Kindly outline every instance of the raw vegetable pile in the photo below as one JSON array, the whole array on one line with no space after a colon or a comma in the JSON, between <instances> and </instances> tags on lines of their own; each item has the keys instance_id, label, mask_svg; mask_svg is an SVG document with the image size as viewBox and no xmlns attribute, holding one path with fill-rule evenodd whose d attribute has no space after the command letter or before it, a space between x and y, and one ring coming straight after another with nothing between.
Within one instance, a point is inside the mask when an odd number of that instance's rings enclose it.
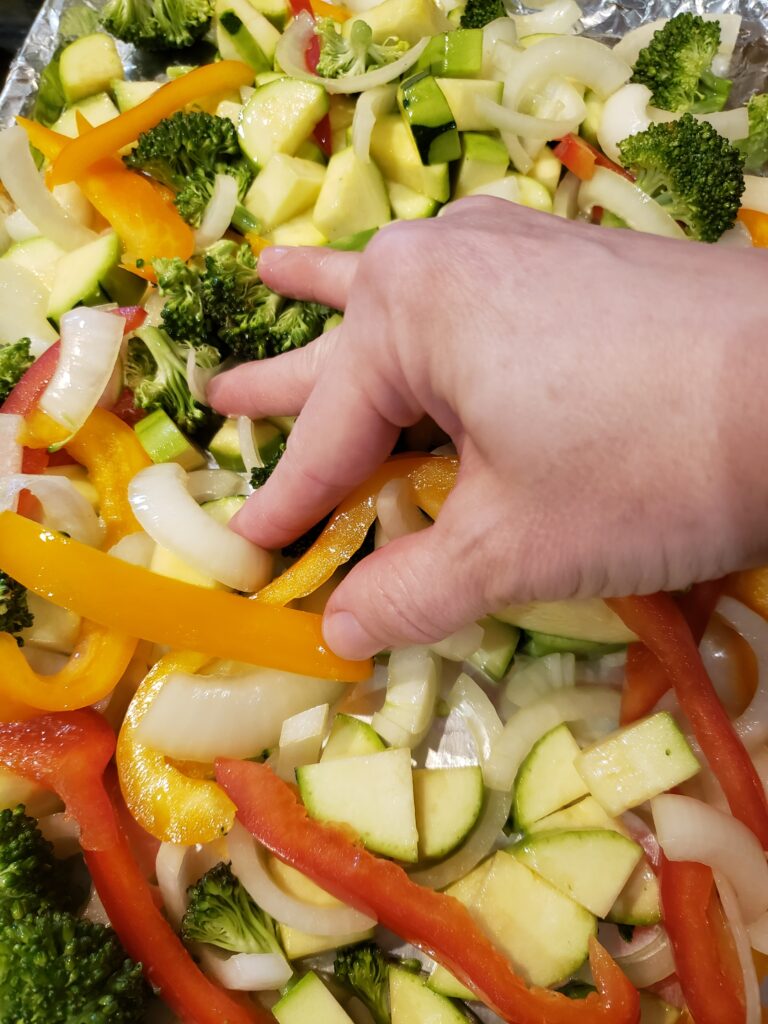
<instances>
[{"instance_id":1,"label":"raw vegetable pile","mask_svg":"<svg viewBox=\"0 0 768 1024\"><path fill-rule=\"evenodd\" d=\"M713 244L768 245L768 93L728 110L739 17L682 15L635 30L612 47L581 35L575 0L557 0L529 13L507 15L498 0L398 0L342 6L310 0L109 0L100 10L70 9L31 113L0 138L0 1024L149 1021L163 1002L174 1019L197 1023L456 1024L480 1018L526 1024L757 1024L768 943L768 569L694 587L684 594L508 607L433 646L384 651L375 664L343 661L323 647L319 616L329 593L356 557L435 520L457 476L452 448L425 455L402 450L341 504L326 523L280 553L261 550L227 528L248 494L268 480L289 439L292 418L222 420L206 403L206 385L221 368L301 347L341 321L338 311L276 295L258 277L257 254L270 243L361 249L392 220L434 216L445 203L482 193L565 217ZM156 81L126 81L116 39L167 54L168 73Z\"/></svg>"}]
</instances>

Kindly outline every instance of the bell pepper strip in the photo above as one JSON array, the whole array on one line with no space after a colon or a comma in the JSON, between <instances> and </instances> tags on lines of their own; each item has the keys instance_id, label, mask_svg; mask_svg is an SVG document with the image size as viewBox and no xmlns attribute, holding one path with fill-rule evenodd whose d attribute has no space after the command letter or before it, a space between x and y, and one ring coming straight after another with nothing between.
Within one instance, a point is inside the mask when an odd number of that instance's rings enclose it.
<instances>
[{"instance_id":1,"label":"bell pepper strip","mask_svg":"<svg viewBox=\"0 0 768 1024\"><path fill-rule=\"evenodd\" d=\"M743 223L749 232L753 247L768 247L768 214L758 211L743 208L738 211L738 220Z\"/></svg>"},{"instance_id":2,"label":"bell pepper strip","mask_svg":"<svg viewBox=\"0 0 768 1024\"><path fill-rule=\"evenodd\" d=\"M427 952L470 988L506 1021L523 1024L577 1024L581 1022L637 1024L640 1014L638 993L601 946L594 941L590 948L591 967L599 991L582 1000L571 1000L557 992L529 987L478 927L467 908L453 897L419 886L395 863L374 856L340 829L311 819L291 788L266 765L222 758L216 762L216 777L237 807L237 818L267 849L345 903L377 919L381 925Z\"/></svg>"},{"instance_id":3,"label":"bell pepper strip","mask_svg":"<svg viewBox=\"0 0 768 1024\"><path fill-rule=\"evenodd\" d=\"M459 460L425 455L407 455L388 460L379 470L339 505L317 540L305 554L257 594L258 602L281 605L310 594L330 578L337 569L348 561L360 547L376 518L376 500L381 489L391 479L408 478L415 500L434 519L455 482Z\"/></svg>"},{"instance_id":4,"label":"bell pepper strip","mask_svg":"<svg viewBox=\"0 0 768 1024\"><path fill-rule=\"evenodd\" d=\"M628 649L626 672L621 704L620 723L625 725L649 714L672 685L670 680L657 658L648 648L641 644L631 644ZM699 644L715 608L723 587L722 579L697 584L676 599L688 623L695 642Z\"/></svg>"},{"instance_id":5,"label":"bell pepper strip","mask_svg":"<svg viewBox=\"0 0 768 1024\"><path fill-rule=\"evenodd\" d=\"M5 767L56 792L65 804L67 814L78 822L87 867L112 924L128 955L143 965L145 975L171 1009L188 1024L267 1024L273 1017L256 1006L245 1007L203 975L154 902L150 888L131 853L102 778L115 746L115 737L110 727L96 712L89 709L70 713L42 716L28 722L0 725L0 763Z\"/></svg>"},{"instance_id":6,"label":"bell pepper strip","mask_svg":"<svg viewBox=\"0 0 768 1024\"><path fill-rule=\"evenodd\" d=\"M145 321L147 316L146 310L140 306L128 306L124 307L118 307L112 311L116 315L121 316L125 322L124 334L129 334L141 327Z\"/></svg>"},{"instance_id":7,"label":"bell pepper strip","mask_svg":"<svg viewBox=\"0 0 768 1024\"><path fill-rule=\"evenodd\" d=\"M187 776L170 764L163 754L147 747L136 739L137 728L170 675L177 672L194 674L210 659L205 655L185 652L165 656L156 664L139 687L129 707L119 735L116 758L121 789L128 808L136 820L149 834L162 841L190 845L210 842L228 833L234 823L235 806L216 782Z\"/></svg>"},{"instance_id":8,"label":"bell pepper strip","mask_svg":"<svg viewBox=\"0 0 768 1024\"><path fill-rule=\"evenodd\" d=\"M562 138L554 148L554 155L563 163L565 167L581 180L588 180L592 178L596 167L601 167L609 169L632 181L634 177L622 167L607 157L587 141L574 133L569 133Z\"/></svg>"},{"instance_id":9,"label":"bell pepper strip","mask_svg":"<svg viewBox=\"0 0 768 1024\"><path fill-rule=\"evenodd\" d=\"M348 20L352 17L352 12L347 8L339 4L326 2L326 0L310 0L311 10L315 17L328 17L338 22L342 23Z\"/></svg>"},{"instance_id":10,"label":"bell pepper strip","mask_svg":"<svg viewBox=\"0 0 768 1024\"><path fill-rule=\"evenodd\" d=\"M689 1009L696 1024L720 1024L744 1020L743 986L740 973L730 969L729 957L724 954L713 914L713 876L710 867L690 862L674 862L662 858L659 880L664 923L672 946L677 974Z\"/></svg>"},{"instance_id":11,"label":"bell pepper strip","mask_svg":"<svg viewBox=\"0 0 768 1024\"><path fill-rule=\"evenodd\" d=\"M0 412L26 416L36 404L53 376L59 358L60 342L57 341L42 353L22 376L0 407ZM46 451L25 447L23 453L22 472L35 474L43 471L49 462Z\"/></svg>"},{"instance_id":12,"label":"bell pepper strip","mask_svg":"<svg viewBox=\"0 0 768 1024\"><path fill-rule=\"evenodd\" d=\"M212 94L253 84L253 70L241 61L225 60L202 66L164 85L144 101L117 117L68 142L53 163L50 185L57 185L81 178L86 171L103 158L112 156L134 141L143 133L188 104Z\"/></svg>"},{"instance_id":13,"label":"bell pepper strip","mask_svg":"<svg viewBox=\"0 0 768 1024\"><path fill-rule=\"evenodd\" d=\"M0 568L31 590L88 619L131 636L185 650L193 650L215 656L327 679L356 682L371 676L371 661L348 661L333 654L323 644L320 616L292 609L276 608L228 592L210 590L153 573L46 529L14 513L0 513Z\"/></svg>"},{"instance_id":14,"label":"bell pepper strip","mask_svg":"<svg viewBox=\"0 0 768 1024\"><path fill-rule=\"evenodd\" d=\"M123 262L133 271L137 260L146 262L148 279L154 279L149 269L152 259L178 257L186 261L194 252L194 231L181 217L173 204L173 194L161 185L129 169L116 157L105 157L95 164L84 169L77 183L89 201L119 235L125 247ZM32 121L19 117L18 122L26 131L31 143L50 160L55 160L72 140ZM92 131L79 137L90 139Z\"/></svg>"},{"instance_id":15,"label":"bell pepper strip","mask_svg":"<svg viewBox=\"0 0 768 1024\"><path fill-rule=\"evenodd\" d=\"M768 619L768 567L759 569L743 571L728 577L725 586L726 593L745 604L753 611L764 618Z\"/></svg>"},{"instance_id":16,"label":"bell pepper strip","mask_svg":"<svg viewBox=\"0 0 768 1024\"><path fill-rule=\"evenodd\" d=\"M696 643L682 613L670 595L658 593L646 596L607 599L608 604L655 655L672 682L679 705L691 724L695 736L723 790L733 815L754 832L764 849L768 849L768 803L762 784L752 761L735 731L706 672Z\"/></svg>"},{"instance_id":17,"label":"bell pepper strip","mask_svg":"<svg viewBox=\"0 0 768 1024\"><path fill-rule=\"evenodd\" d=\"M136 407L133 390L125 387L120 394L117 400L110 410L115 415L130 427L132 427L147 415L146 411Z\"/></svg>"}]
</instances>

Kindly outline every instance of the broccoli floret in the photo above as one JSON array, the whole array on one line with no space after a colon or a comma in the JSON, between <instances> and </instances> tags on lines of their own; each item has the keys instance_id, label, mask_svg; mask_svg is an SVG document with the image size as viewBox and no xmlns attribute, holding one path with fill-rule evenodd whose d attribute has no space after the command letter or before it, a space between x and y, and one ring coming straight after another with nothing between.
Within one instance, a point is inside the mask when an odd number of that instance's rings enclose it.
<instances>
[{"instance_id":1,"label":"broccoli floret","mask_svg":"<svg viewBox=\"0 0 768 1024\"><path fill-rule=\"evenodd\" d=\"M392 63L405 53L409 48L408 42L394 37L387 38L383 43L374 43L372 39L373 33L371 27L363 20L354 20L348 39L342 35L335 21L330 18L322 18L317 21L316 31L320 44L320 53L316 71L318 75L331 78L364 74L366 71Z\"/></svg>"},{"instance_id":2,"label":"broccoli floret","mask_svg":"<svg viewBox=\"0 0 768 1024\"><path fill-rule=\"evenodd\" d=\"M19 635L22 630L33 625L34 617L28 608L27 595L27 588L0 570L0 632L5 632L14 636L19 646L24 646L23 638Z\"/></svg>"},{"instance_id":3,"label":"broccoli floret","mask_svg":"<svg viewBox=\"0 0 768 1024\"><path fill-rule=\"evenodd\" d=\"M166 332L154 327L138 330L128 345L126 360L126 384L134 391L134 401L137 407L148 410L162 408L182 431L193 434L209 423L211 412L192 397L187 378L187 359L189 349L172 341ZM215 366L221 361L219 352L212 346L198 346L194 348L197 365L208 368Z\"/></svg>"},{"instance_id":4,"label":"broccoli floret","mask_svg":"<svg viewBox=\"0 0 768 1024\"><path fill-rule=\"evenodd\" d=\"M507 15L502 0L467 0L460 21L460 28L481 28L493 21Z\"/></svg>"},{"instance_id":5,"label":"broccoli floret","mask_svg":"<svg viewBox=\"0 0 768 1024\"><path fill-rule=\"evenodd\" d=\"M4 401L26 371L35 360L30 351L30 340L26 338L14 343L0 347L0 402Z\"/></svg>"},{"instance_id":6,"label":"broccoli floret","mask_svg":"<svg viewBox=\"0 0 768 1024\"><path fill-rule=\"evenodd\" d=\"M750 173L759 173L768 162L768 94L758 94L752 96L748 103L748 111L749 133L747 138L738 141L736 145L745 158L744 170Z\"/></svg>"},{"instance_id":7,"label":"broccoli floret","mask_svg":"<svg viewBox=\"0 0 768 1024\"><path fill-rule=\"evenodd\" d=\"M139 136L137 145L124 159L127 166L147 174L175 191L175 203L182 217L193 226L198 228L212 194L216 174L228 174L237 180L239 198L243 199L253 179L253 170L241 152L235 127L229 119L204 112L177 112ZM257 222L241 206L235 215L236 225L245 231L257 229Z\"/></svg>"},{"instance_id":8,"label":"broccoli floret","mask_svg":"<svg viewBox=\"0 0 768 1024\"><path fill-rule=\"evenodd\" d=\"M45 907L18 920L6 920L0 927L0 1023L8 1024L138 1024L146 1018L147 992L140 966L127 957L112 930L101 925Z\"/></svg>"},{"instance_id":9,"label":"broccoli floret","mask_svg":"<svg viewBox=\"0 0 768 1024\"><path fill-rule=\"evenodd\" d=\"M690 237L704 242L714 242L734 224L744 186L741 154L728 140L719 135L711 125L685 113L681 119L670 122L653 124L646 130L631 136L618 144L622 163L636 175L637 185L667 210L674 219L682 223Z\"/></svg>"},{"instance_id":10,"label":"broccoli floret","mask_svg":"<svg viewBox=\"0 0 768 1024\"><path fill-rule=\"evenodd\" d=\"M157 258L152 263L157 279L159 293L165 300L162 312L162 322L165 329L173 339L186 342L196 347L207 343L209 329L202 301L199 267L193 262L189 264L178 258Z\"/></svg>"},{"instance_id":11,"label":"broccoli floret","mask_svg":"<svg viewBox=\"0 0 768 1024\"><path fill-rule=\"evenodd\" d=\"M213 0L107 0L101 15L102 24L113 36L142 48L154 50L179 49L189 47L207 32L213 13Z\"/></svg>"},{"instance_id":12,"label":"broccoli floret","mask_svg":"<svg viewBox=\"0 0 768 1024\"><path fill-rule=\"evenodd\" d=\"M256 466L252 468L250 482L253 488L259 488L267 481L276 467L286 448L286 444L283 440L277 447L273 456L262 467Z\"/></svg>"},{"instance_id":13,"label":"broccoli floret","mask_svg":"<svg viewBox=\"0 0 768 1024\"><path fill-rule=\"evenodd\" d=\"M9 916L15 917L44 904L52 904L64 898L57 862L54 856L52 844L43 837L35 820L25 814L23 805L13 809L0 809L0 921L6 921Z\"/></svg>"},{"instance_id":14,"label":"broccoli floret","mask_svg":"<svg viewBox=\"0 0 768 1024\"><path fill-rule=\"evenodd\" d=\"M389 995L388 983L390 962L374 943L365 943L348 949L339 951L334 959L334 973L337 979L357 996L368 1009L376 1024L390 1024Z\"/></svg>"},{"instance_id":15,"label":"broccoli floret","mask_svg":"<svg viewBox=\"0 0 768 1024\"><path fill-rule=\"evenodd\" d=\"M182 921L181 932L185 941L207 943L235 953L270 953L284 956L277 934L274 920L257 905L233 873L229 863L221 862L211 869L194 885L188 889L189 903Z\"/></svg>"},{"instance_id":16,"label":"broccoli floret","mask_svg":"<svg viewBox=\"0 0 768 1024\"><path fill-rule=\"evenodd\" d=\"M730 80L716 76L711 70L711 65L720 44L720 24L716 21L706 21L698 15L683 13L672 18L654 34L649 44L639 52L631 81L646 85L651 91L653 105L677 113L689 112L703 113L723 110L733 84Z\"/></svg>"}]
</instances>

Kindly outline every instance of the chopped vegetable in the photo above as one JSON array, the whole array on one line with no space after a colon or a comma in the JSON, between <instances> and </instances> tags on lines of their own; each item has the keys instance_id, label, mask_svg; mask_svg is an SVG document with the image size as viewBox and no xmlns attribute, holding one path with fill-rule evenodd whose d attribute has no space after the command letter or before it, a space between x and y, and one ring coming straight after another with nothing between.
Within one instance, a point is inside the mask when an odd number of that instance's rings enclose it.
<instances>
[{"instance_id":1,"label":"chopped vegetable","mask_svg":"<svg viewBox=\"0 0 768 1024\"><path fill-rule=\"evenodd\" d=\"M482 28L489 23L505 16L506 12L502 0L468 0L462 12L460 22L461 28Z\"/></svg>"},{"instance_id":2,"label":"chopped vegetable","mask_svg":"<svg viewBox=\"0 0 768 1024\"><path fill-rule=\"evenodd\" d=\"M749 99L747 107L748 113L749 133L747 138L740 141L736 144L745 157L744 168L746 172L756 174L760 173L768 160L768 93L754 95Z\"/></svg>"},{"instance_id":3,"label":"chopped vegetable","mask_svg":"<svg viewBox=\"0 0 768 1024\"><path fill-rule=\"evenodd\" d=\"M373 43L373 31L364 20L354 20L348 37L341 34L338 24L333 18L325 17L318 20L316 26L317 35L320 41L320 52L315 71L320 77L335 78L345 76L361 75L369 70L387 65L402 56L411 47L407 41L390 38L381 43Z\"/></svg>"},{"instance_id":4,"label":"chopped vegetable","mask_svg":"<svg viewBox=\"0 0 768 1024\"><path fill-rule=\"evenodd\" d=\"M30 351L30 340L26 338L15 343L0 347L0 402L5 402L10 393L33 363L34 359Z\"/></svg>"},{"instance_id":5,"label":"chopped vegetable","mask_svg":"<svg viewBox=\"0 0 768 1024\"><path fill-rule=\"evenodd\" d=\"M18 646L23 646L24 641L20 634L24 629L30 627L35 619L28 606L27 597L27 589L4 572L0 571L0 631L10 635L14 637Z\"/></svg>"},{"instance_id":6,"label":"chopped vegetable","mask_svg":"<svg viewBox=\"0 0 768 1024\"><path fill-rule=\"evenodd\" d=\"M272 457L262 466L254 466L251 472L250 481L252 488L259 488L267 481L276 467L286 448L286 441L281 441L278 445Z\"/></svg>"},{"instance_id":7,"label":"chopped vegetable","mask_svg":"<svg viewBox=\"0 0 768 1024\"><path fill-rule=\"evenodd\" d=\"M187 48L207 32L213 12L213 0L108 0L101 11L101 20L104 27L114 36L141 48L157 50Z\"/></svg>"},{"instance_id":8,"label":"chopped vegetable","mask_svg":"<svg viewBox=\"0 0 768 1024\"><path fill-rule=\"evenodd\" d=\"M392 1024L389 1009L389 977L390 963L379 947L372 943L366 943L338 952L334 961L334 973L336 978L356 995L367 1008L376 1024Z\"/></svg>"}]
</instances>

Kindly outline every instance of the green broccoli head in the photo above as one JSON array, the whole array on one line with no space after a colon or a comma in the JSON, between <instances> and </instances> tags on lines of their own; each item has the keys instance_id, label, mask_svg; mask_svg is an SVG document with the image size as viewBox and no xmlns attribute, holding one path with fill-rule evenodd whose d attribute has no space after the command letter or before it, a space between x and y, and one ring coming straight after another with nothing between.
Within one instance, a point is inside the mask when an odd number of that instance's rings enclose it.
<instances>
[{"instance_id":1,"label":"green broccoli head","mask_svg":"<svg viewBox=\"0 0 768 1024\"><path fill-rule=\"evenodd\" d=\"M16 917L43 904L48 904L61 897L58 863L54 857L52 844L43 837L34 818L27 816L22 805L14 809L0 809L0 920L5 921L9 915Z\"/></svg>"},{"instance_id":2,"label":"green broccoli head","mask_svg":"<svg viewBox=\"0 0 768 1024\"><path fill-rule=\"evenodd\" d=\"M503 0L468 0L462 13L460 23L460 28L481 28L493 21L506 15Z\"/></svg>"},{"instance_id":3,"label":"green broccoli head","mask_svg":"<svg viewBox=\"0 0 768 1024\"><path fill-rule=\"evenodd\" d=\"M709 123L697 120L690 114L685 114L680 120L653 124L646 130L631 136L619 144L622 164L636 175L636 184L667 210L672 217L683 224L690 237L704 242L714 242L734 224L744 186L742 154L729 141L718 134Z\"/></svg>"},{"instance_id":4,"label":"green broccoli head","mask_svg":"<svg viewBox=\"0 0 768 1024\"><path fill-rule=\"evenodd\" d=\"M723 110L730 93L732 81L716 76L711 70L711 65L720 44L720 24L716 21L706 21L698 15L683 13L672 18L654 34L649 44L641 50L635 63L632 81L646 85L651 91L653 105L677 113L703 113Z\"/></svg>"},{"instance_id":5,"label":"green broccoli head","mask_svg":"<svg viewBox=\"0 0 768 1024\"><path fill-rule=\"evenodd\" d=\"M390 1024L389 995L389 975L390 963L379 947L372 943L365 943L338 952L334 961L334 976L361 1000L370 1012L376 1024Z\"/></svg>"},{"instance_id":6,"label":"green broccoli head","mask_svg":"<svg viewBox=\"0 0 768 1024\"><path fill-rule=\"evenodd\" d=\"M317 66L317 74L329 78L360 75L369 70L389 64L396 60L409 49L409 43L392 36L381 43L374 43L372 30L367 23L359 19L354 21L351 27L349 39L342 35L335 21L330 18L322 18L317 21L316 31L320 44L320 54Z\"/></svg>"},{"instance_id":7,"label":"green broccoli head","mask_svg":"<svg viewBox=\"0 0 768 1024\"><path fill-rule=\"evenodd\" d=\"M235 953L268 953L284 955L277 935L275 921L259 908L233 873L229 863L221 862L209 871L194 885L188 889L189 903L182 922L181 933L185 941L207 943Z\"/></svg>"},{"instance_id":8,"label":"green broccoli head","mask_svg":"<svg viewBox=\"0 0 768 1024\"><path fill-rule=\"evenodd\" d=\"M115 37L139 47L152 50L181 49L190 46L203 36L208 29L213 13L213 0L108 0L102 9L101 24Z\"/></svg>"},{"instance_id":9,"label":"green broccoli head","mask_svg":"<svg viewBox=\"0 0 768 1024\"><path fill-rule=\"evenodd\" d=\"M286 447L285 441L282 441L277 447L273 456L262 466L254 466L251 472L250 483L253 488L258 488L264 485L272 474L284 452Z\"/></svg>"},{"instance_id":10,"label":"green broccoli head","mask_svg":"<svg viewBox=\"0 0 768 1024\"><path fill-rule=\"evenodd\" d=\"M216 174L230 174L238 182L238 196L243 198L253 179L253 171L241 151L235 127L229 119L204 112L176 112L139 136L138 144L124 159L127 166L150 176L176 191L175 203L183 218L193 226L198 227L213 190Z\"/></svg>"},{"instance_id":11,"label":"green broccoli head","mask_svg":"<svg viewBox=\"0 0 768 1024\"><path fill-rule=\"evenodd\" d=\"M748 103L748 111L749 133L747 138L739 141L736 145L745 158L744 170L750 173L759 173L768 162L768 93L752 95Z\"/></svg>"},{"instance_id":12,"label":"green broccoli head","mask_svg":"<svg viewBox=\"0 0 768 1024\"><path fill-rule=\"evenodd\" d=\"M274 352L281 352L301 347L324 332L325 323L334 313L329 307L311 302L291 302L280 314L272 330Z\"/></svg>"},{"instance_id":13,"label":"green broccoli head","mask_svg":"<svg viewBox=\"0 0 768 1024\"><path fill-rule=\"evenodd\" d=\"M30 341L27 337L17 342L0 347L0 402L5 401L11 391L34 361L30 348Z\"/></svg>"},{"instance_id":14,"label":"green broccoli head","mask_svg":"<svg viewBox=\"0 0 768 1024\"><path fill-rule=\"evenodd\" d=\"M9 1024L22 1021L26 1024L139 1024L146 1019L148 992L142 976L141 967L127 957L111 929L49 908L43 908L39 912L0 923L0 1020Z\"/></svg>"},{"instance_id":15,"label":"green broccoli head","mask_svg":"<svg viewBox=\"0 0 768 1024\"><path fill-rule=\"evenodd\" d=\"M21 584L0 570L0 631L9 633L15 637L18 645L23 646L23 638L19 635L23 629L33 626L34 618L28 607L27 596L27 589Z\"/></svg>"},{"instance_id":16,"label":"green broccoli head","mask_svg":"<svg viewBox=\"0 0 768 1024\"><path fill-rule=\"evenodd\" d=\"M126 384L134 391L134 401L137 407L150 410L162 408L183 432L194 434L210 423L211 412L192 397L187 379L187 361L188 349L172 341L166 332L154 327L138 330L128 344L125 365ZM212 346L199 346L194 349L197 366L212 367L221 361L219 352Z\"/></svg>"},{"instance_id":17,"label":"green broccoli head","mask_svg":"<svg viewBox=\"0 0 768 1024\"><path fill-rule=\"evenodd\" d=\"M159 294L166 300L162 312L162 322L165 329L173 339L195 345L207 344L208 334L208 326L202 301L199 272L194 263L187 264L179 258L161 258L153 260L153 268L157 277Z\"/></svg>"}]
</instances>

